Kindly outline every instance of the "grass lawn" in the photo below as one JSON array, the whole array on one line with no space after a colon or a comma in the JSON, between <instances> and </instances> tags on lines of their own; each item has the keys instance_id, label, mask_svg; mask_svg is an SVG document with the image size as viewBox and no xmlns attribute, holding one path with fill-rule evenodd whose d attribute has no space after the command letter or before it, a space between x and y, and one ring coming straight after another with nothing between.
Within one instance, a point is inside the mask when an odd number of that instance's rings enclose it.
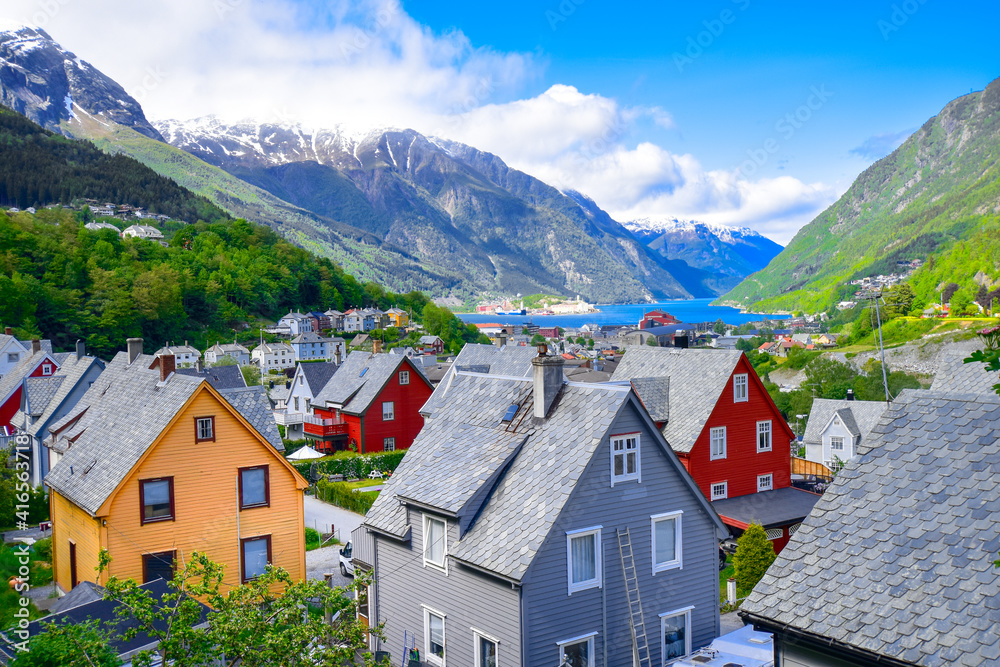
<instances>
[{"instance_id":1,"label":"grass lawn","mask_svg":"<svg viewBox=\"0 0 1000 667\"><path fill-rule=\"evenodd\" d=\"M343 482L347 487L351 489L357 489L381 485L385 483L384 480L378 479L370 480L366 479L355 482Z\"/></svg>"}]
</instances>

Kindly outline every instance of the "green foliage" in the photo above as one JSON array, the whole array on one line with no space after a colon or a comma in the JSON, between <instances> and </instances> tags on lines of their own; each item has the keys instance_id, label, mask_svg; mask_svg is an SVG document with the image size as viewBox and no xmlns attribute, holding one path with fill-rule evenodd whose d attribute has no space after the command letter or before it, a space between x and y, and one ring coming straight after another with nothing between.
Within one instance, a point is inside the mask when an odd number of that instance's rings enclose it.
<instances>
[{"instance_id":1,"label":"green foliage","mask_svg":"<svg viewBox=\"0 0 1000 667\"><path fill-rule=\"evenodd\" d=\"M305 530L305 538L306 550L309 551L313 550L319 547L321 542L321 537L319 532L312 528L307 527Z\"/></svg>"},{"instance_id":2,"label":"green foliage","mask_svg":"<svg viewBox=\"0 0 1000 667\"><path fill-rule=\"evenodd\" d=\"M344 482L329 482L322 478L317 484L316 497L324 501L363 515L367 513L379 495L378 491L367 492L363 491L354 491L354 487Z\"/></svg>"},{"instance_id":3,"label":"green foliage","mask_svg":"<svg viewBox=\"0 0 1000 667\"><path fill-rule=\"evenodd\" d=\"M752 590L764 575L776 557L773 545L767 538L765 531L761 525L755 522L750 524L737 541L737 549L733 559L735 570L735 577L739 589L746 591Z\"/></svg>"},{"instance_id":4,"label":"green foliage","mask_svg":"<svg viewBox=\"0 0 1000 667\"><path fill-rule=\"evenodd\" d=\"M531 345L538 345L546 342L546 338L540 334L535 334L531 339Z\"/></svg>"},{"instance_id":5,"label":"green foliage","mask_svg":"<svg viewBox=\"0 0 1000 667\"><path fill-rule=\"evenodd\" d=\"M721 318L714 323L713 328L714 333L722 335L726 333L727 327Z\"/></svg>"},{"instance_id":6,"label":"green foliage","mask_svg":"<svg viewBox=\"0 0 1000 667\"><path fill-rule=\"evenodd\" d=\"M24 590L16 590L7 584L14 577L24 577L22 567L27 567L27 584L33 587L45 585L51 582L52 573L51 566L51 540L46 540L44 545L37 543L33 546L0 544L0 630L10 627L15 623L15 612L21 608L20 601ZM42 616L32 603L28 606L29 621Z\"/></svg>"},{"instance_id":7,"label":"green foliage","mask_svg":"<svg viewBox=\"0 0 1000 667\"><path fill-rule=\"evenodd\" d=\"M352 452L338 452L335 456L315 459L307 461L291 462L294 467L308 480L313 473L319 475L343 475L345 479L365 479L373 471L378 471L383 473L395 471L405 454L405 449L387 452L379 452L363 455Z\"/></svg>"},{"instance_id":8,"label":"green foliage","mask_svg":"<svg viewBox=\"0 0 1000 667\"><path fill-rule=\"evenodd\" d=\"M7 467L7 462L13 454L13 446L0 450L0 527L14 527L21 519L30 524L36 524L49 519L49 509L47 493L45 487L33 488L28 482L27 461L21 460L16 462L14 468ZM27 516L17 516L18 505L27 505Z\"/></svg>"},{"instance_id":9,"label":"green foliage","mask_svg":"<svg viewBox=\"0 0 1000 667\"><path fill-rule=\"evenodd\" d=\"M654 336L652 336L647 339L646 345L652 347L658 347L659 345L657 338Z\"/></svg>"},{"instance_id":10,"label":"green foliage","mask_svg":"<svg viewBox=\"0 0 1000 667\"><path fill-rule=\"evenodd\" d=\"M9 667L117 667L122 664L114 650L109 646L107 637L96 621L86 621L78 624L64 623L53 623L43 624L44 631L32 637L28 644L28 650L16 653Z\"/></svg>"},{"instance_id":11,"label":"green foliage","mask_svg":"<svg viewBox=\"0 0 1000 667\"><path fill-rule=\"evenodd\" d=\"M818 350L808 350L804 348L794 347L788 351L786 363L784 365L785 367L797 370L801 370L810 362L818 357L822 352Z\"/></svg>"}]
</instances>

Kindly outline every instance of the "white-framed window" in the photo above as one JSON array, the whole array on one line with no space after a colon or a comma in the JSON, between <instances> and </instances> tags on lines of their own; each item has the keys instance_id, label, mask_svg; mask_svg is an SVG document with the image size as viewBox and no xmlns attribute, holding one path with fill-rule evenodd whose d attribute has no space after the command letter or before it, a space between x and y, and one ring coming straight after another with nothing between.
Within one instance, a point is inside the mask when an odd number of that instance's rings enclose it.
<instances>
[{"instance_id":1,"label":"white-framed window","mask_svg":"<svg viewBox=\"0 0 1000 667\"><path fill-rule=\"evenodd\" d=\"M727 429L724 425L723 427L715 427L710 430L710 460L722 459L726 458L727 452Z\"/></svg>"},{"instance_id":2,"label":"white-framed window","mask_svg":"<svg viewBox=\"0 0 1000 667\"><path fill-rule=\"evenodd\" d=\"M757 491L760 492L769 491L773 489L773 474L757 475Z\"/></svg>"},{"instance_id":3,"label":"white-framed window","mask_svg":"<svg viewBox=\"0 0 1000 667\"><path fill-rule=\"evenodd\" d=\"M757 451L759 452L772 451L772 422L769 420L765 421L757 422Z\"/></svg>"},{"instance_id":4,"label":"white-framed window","mask_svg":"<svg viewBox=\"0 0 1000 667\"><path fill-rule=\"evenodd\" d=\"M395 451L395 437L388 437L384 438L383 445L383 451Z\"/></svg>"},{"instance_id":5,"label":"white-framed window","mask_svg":"<svg viewBox=\"0 0 1000 667\"><path fill-rule=\"evenodd\" d=\"M19 358L19 353L8 353L7 355L7 359L8 363L13 363L18 362Z\"/></svg>"},{"instance_id":6,"label":"white-framed window","mask_svg":"<svg viewBox=\"0 0 1000 667\"><path fill-rule=\"evenodd\" d=\"M594 650L596 631L589 634L557 642L558 650L558 665L570 667L593 667L597 664Z\"/></svg>"},{"instance_id":7,"label":"white-framed window","mask_svg":"<svg viewBox=\"0 0 1000 667\"><path fill-rule=\"evenodd\" d=\"M711 485L711 500L713 501L728 498L728 482L718 482Z\"/></svg>"},{"instance_id":8,"label":"white-framed window","mask_svg":"<svg viewBox=\"0 0 1000 667\"><path fill-rule=\"evenodd\" d=\"M832 436L830 439L831 450L838 451L844 451L844 438L841 436Z\"/></svg>"},{"instance_id":9,"label":"white-framed window","mask_svg":"<svg viewBox=\"0 0 1000 667\"><path fill-rule=\"evenodd\" d=\"M445 568L447 523L442 519L426 515L424 515L423 557L424 564L441 568Z\"/></svg>"},{"instance_id":10,"label":"white-framed window","mask_svg":"<svg viewBox=\"0 0 1000 667\"><path fill-rule=\"evenodd\" d=\"M682 567L682 511L670 512L651 516L652 554L652 561L653 573Z\"/></svg>"},{"instance_id":11,"label":"white-framed window","mask_svg":"<svg viewBox=\"0 0 1000 667\"><path fill-rule=\"evenodd\" d=\"M571 531L567 531L567 546L568 590L569 594L591 588L602 586L602 567L601 526Z\"/></svg>"},{"instance_id":12,"label":"white-framed window","mask_svg":"<svg viewBox=\"0 0 1000 667\"><path fill-rule=\"evenodd\" d=\"M768 540L772 540L781 539L784 535L783 529L779 528L774 529L767 529L765 532Z\"/></svg>"},{"instance_id":13,"label":"white-framed window","mask_svg":"<svg viewBox=\"0 0 1000 667\"><path fill-rule=\"evenodd\" d=\"M394 412L394 402L392 401L382 402L382 415L383 421L393 421L395 417Z\"/></svg>"},{"instance_id":14,"label":"white-framed window","mask_svg":"<svg viewBox=\"0 0 1000 667\"><path fill-rule=\"evenodd\" d=\"M428 663L442 667L446 664L446 644L445 625L446 615L428 607L424 606L425 648L425 658Z\"/></svg>"},{"instance_id":15,"label":"white-framed window","mask_svg":"<svg viewBox=\"0 0 1000 667\"><path fill-rule=\"evenodd\" d=\"M634 479L641 481L640 472L640 438L639 433L632 433L612 436L611 441L612 464L611 476L612 486L616 483Z\"/></svg>"},{"instance_id":16,"label":"white-framed window","mask_svg":"<svg viewBox=\"0 0 1000 667\"><path fill-rule=\"evenodd\" d=\"M53 366L50 364L43 364L42 367L42 371L43 375L47 376L52 375L53 371Z\"/></svg>"},{"instance_id":17,"label":"white-framed window","mask_svg":"<svg viewBox=\"0 0 1000 667\"><path fill-rule=\"evenodd\" d=\"M733 376L733 388L734 402L744 402L748 401L748 374L737 374Z\"/></svg>"},{"instance_id":18,"label":"white-framed window","mask_svg":"<svg viewBox=\"0 0 1000 667\"><path fill-rule=\"evenodd\" d=\"M474 641L474 667L497 667L499 655L499 640L495 637L474 628L472 628Z\"/></svg>"},{"instance_id":19,"label":"white-framed window","mask_svg":"<svg viewBox=\"0 0 1000 667\"><path fill-rule=\"evenodd\" d=\"M660 614L661 631L662 665L667 665L691 653L691 639L690 632L692 607L686 608Z\"/></svg>"},{"instance_id":20,"label":"white-framed window","mask_svg":"<svg viewBox=\"0 0 1000 667\"><path fill-rule=\"evenodd\" d=\"M399 376L399 385L408 385L410 382L410 371L400 371Z\"/></svg>"}]
</instances>

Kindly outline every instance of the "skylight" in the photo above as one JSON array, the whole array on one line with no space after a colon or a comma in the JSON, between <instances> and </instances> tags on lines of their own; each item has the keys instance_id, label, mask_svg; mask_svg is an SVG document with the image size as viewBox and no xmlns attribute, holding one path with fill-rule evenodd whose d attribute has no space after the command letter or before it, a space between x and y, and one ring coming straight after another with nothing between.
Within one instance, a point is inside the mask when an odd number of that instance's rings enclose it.
<instances>
[{"instance_id":1,"label":"skylight","mask_svg":"<svg viewBox=\"0 0 1000 667\"><path fill-rule=\"evenodd\" d=\"M502 422L511 422L519 409L519 405L515 403L510 405L507 409L502 419Z\"/></svg>"},{"instance_id":2,"label":"skylight","mask_svg":"<svg viewBox=\"0 0 1000 667\"><path fill-rule=\"evenodd\" d=\"M367 371L368 371L368 367L365 367L361 372L359 375L359 378L364 376Z\"/></svg>"}]
</instances>

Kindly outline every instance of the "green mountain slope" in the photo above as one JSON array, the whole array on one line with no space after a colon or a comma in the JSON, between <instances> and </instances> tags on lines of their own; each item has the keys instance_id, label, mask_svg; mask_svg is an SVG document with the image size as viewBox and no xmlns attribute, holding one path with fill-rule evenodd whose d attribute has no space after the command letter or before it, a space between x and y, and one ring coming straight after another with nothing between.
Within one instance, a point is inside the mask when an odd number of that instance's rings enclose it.
<instances>
[{"instance_id":1,"label":"green mountain slope","mask_svg":"<svg viewBox=\"0 0 1000 667\"><path fill-rule=\"evenodd\" d=\"M61 127L65 133L76 138L88 140L107 153L127 155L186 188L205 197L234 216L270 225L291 241L319 255L331 258L362 281L376 282L395 292L419 290L438 296L451 295L462 299L472 293L462 277L446 270L420 263L410 255L363 231L293 206L273 195L187 153L128 128L98 119L78 110L75 118Z\"/></svg>"},{"instance_id":2,"label":"green mountain slope","mask_svg":"<svg viewBox=\"0 0 1000 667\"><path fill-rule=\"evenodd\" d=\"M898 260L925 259L978 231L1000 208L1000 78L981 91L955 99L895 151L863 172L841 199L798 232L793 240L765 269L748 277L718 302L751 307L762 312L781 310L824 310L852 289L846 285L851 279L894 272Z\"/></svg>"}]
</instances>

